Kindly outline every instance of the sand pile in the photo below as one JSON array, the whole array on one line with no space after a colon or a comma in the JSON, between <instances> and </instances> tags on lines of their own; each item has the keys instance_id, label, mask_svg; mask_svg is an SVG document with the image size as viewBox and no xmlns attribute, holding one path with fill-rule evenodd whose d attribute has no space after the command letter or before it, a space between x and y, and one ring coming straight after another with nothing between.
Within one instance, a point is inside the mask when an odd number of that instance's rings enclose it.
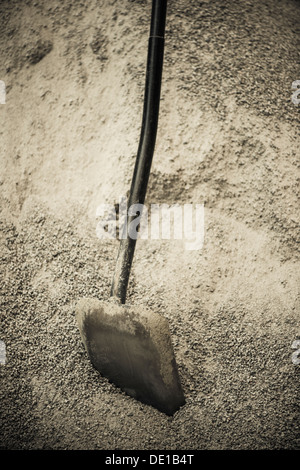
<instances>
[{"instance_id":1,"label":"sand pile","mask_svg":"<svg viewBox=\"0 0 300 470\"><path fill-rule=\"evenodd\" d=\"M202 250L186 250L183 240L142 240L138 241L127 301L153 309L169 320L177 363L187 404L171 418L122 394L93 369L85 353L75 320L75 304L82 295L107 299L119 240L100 240L96 234L96 211L101 203L116 204L129 188L140 130L151 2L147 1L6 1L0 4L0 78L6 84L6 104L0 105L1 291L0 339L6 345L6 361L0 365L1 449L299 449L299 366L293 363L291 345L299 336L299 108L291 100L293 82L300 78L298 50L299 30L299 5L295 0L203 1L169 1L160 121L147 203L205 204L205 238Z\"/></svg>"}]
</instances>

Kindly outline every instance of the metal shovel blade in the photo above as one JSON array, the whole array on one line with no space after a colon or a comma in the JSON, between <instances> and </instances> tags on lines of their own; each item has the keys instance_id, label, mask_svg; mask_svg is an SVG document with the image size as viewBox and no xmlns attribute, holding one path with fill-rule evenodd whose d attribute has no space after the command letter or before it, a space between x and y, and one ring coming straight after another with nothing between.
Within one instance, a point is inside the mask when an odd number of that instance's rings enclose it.
<instances>
[{"instance_id":1,"label":"metal shovel blade","mask_svg":"<svg viewBox=\"0 0 300 470\"><path fill-rule=\"evenodd\" d=\"M76 309L76 316L82 340L92 364L103 375L129 395L142 402L156 408L167 415L173 415L185 402L178 374L167 320L156 313L144 308L120 304L113 298L105 302L92 298L83 298L78 303Z\"/></svg>"}]
</instances>

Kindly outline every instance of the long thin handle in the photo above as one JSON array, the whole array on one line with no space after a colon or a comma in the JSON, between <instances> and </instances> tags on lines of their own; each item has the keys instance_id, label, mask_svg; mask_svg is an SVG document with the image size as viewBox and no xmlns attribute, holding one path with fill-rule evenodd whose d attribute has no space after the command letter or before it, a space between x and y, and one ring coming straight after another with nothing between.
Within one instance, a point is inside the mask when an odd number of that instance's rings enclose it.
<instances>
[{"instance_id":1,"label":"long thin handle","mask_svg":"<svg viewBox=\"0 0 300 470\"><path fill-rule=\"evenodd\" d=\"M148 49L144 103L142 125L140 138L136 161L134 169L128 202L128 209L134 204L142 204L144 203L155 145L157 131L160 99L161 81L163 65L164 45L164 38L167 4L167 0L153 0L152 7L150 33ZM127 216L127 224L123 225L127 233L122 235L111 290L111 297L112 295L125 304L128 282L136 243L136 239L129 237L128 228L136 216Z\"/></svg>"}]
</instances>

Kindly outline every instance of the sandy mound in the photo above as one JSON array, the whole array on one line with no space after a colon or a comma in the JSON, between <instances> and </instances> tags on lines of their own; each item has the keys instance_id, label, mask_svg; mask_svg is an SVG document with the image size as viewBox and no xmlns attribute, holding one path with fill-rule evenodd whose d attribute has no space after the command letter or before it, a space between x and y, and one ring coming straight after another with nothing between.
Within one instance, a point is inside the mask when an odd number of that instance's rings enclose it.
<instances>
[{"instance_id":1,"label":"sandy mound","mask_svg":"<svg viewBox=\"0 0 300 470\"><path fill-rule=\"evenodd\" d=\"M0 105L1 171L1 310L0 339L6 345L6 362L1 364L1 449L299 449L299 367L292 362L292 344L299 336L299 107L292 102L292 82L300 78L297 42L299 38L299 3L293 0L206 1L182 0L169 2L159 131L147 199L147 203L205 204L205 242L202 250L188 251L181 240L140 240L137 245L127 302L152 308L168 320L187 404L171 418L123 394L93 369L84 351L75 319L75 304L81 296L108 297L119 241L98 239L96 209L102 203L116 204L129 187L140 131L151 2L126 0L59 1L7 0L0 3L0 79L6 83L6 104Z\"/></svg>"}]
</instances>

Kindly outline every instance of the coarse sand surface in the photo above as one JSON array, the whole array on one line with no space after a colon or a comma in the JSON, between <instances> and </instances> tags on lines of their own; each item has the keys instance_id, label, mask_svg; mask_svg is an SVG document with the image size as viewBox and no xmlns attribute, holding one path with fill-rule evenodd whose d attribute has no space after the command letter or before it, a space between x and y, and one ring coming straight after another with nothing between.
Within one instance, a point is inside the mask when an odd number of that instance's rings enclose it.
<instances>
[{"instance_id":1,"label":"coarse sand surface","mask_svg":"<svg viewBox=\"0 0 300 470\"><path fill-rule=\"evenodd\" d=\"M140 134L151 5L150 0L76 0L5 0L0 2L0 79L6 84L6 104L0 104L0 222L1 284L0 338L1 342L0 387L1 449L88 450L154 450L299 450L299 360L296 346L299 338L299 98L292 85L300 76L299 58L300 4L295 0L169 0L166 28L165 54L158 135L145 204L204 204L204 241L202 249L187 249L186 239L138 239L126 302L156 311L168 320L186 404L171 418L121 392L92 367L82 344L75 316L75 305L81 297L108 298L119 244L118 239L101 239L97 234L97 210L103 203L117 205L129 188Z\"/></svg>"}]
</instances>

